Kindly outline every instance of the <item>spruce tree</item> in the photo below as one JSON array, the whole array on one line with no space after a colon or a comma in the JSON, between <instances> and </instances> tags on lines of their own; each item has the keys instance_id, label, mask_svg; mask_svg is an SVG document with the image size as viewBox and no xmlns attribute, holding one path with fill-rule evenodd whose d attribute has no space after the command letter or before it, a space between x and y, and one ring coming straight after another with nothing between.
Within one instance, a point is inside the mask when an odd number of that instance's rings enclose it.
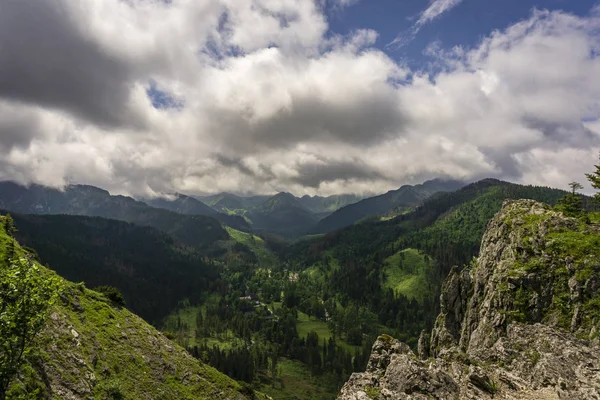
<instances>
[{"instance_id":1,"label":"spruce tree","mask_svg":"<svg viewBox=\"0 0 600 400\"><path fill-rule=\"evenodd\" d=\"M588 180L591 184L593 188L598 189L600 190L600 164L593 166L595 167L595 171L586 175L586 176ZM600 193L596 193L594 196L597 202L600 202Z\"/></svg>"},{"instance_id":2,"label":"spruce tree","mask_svg":"<svg viewBox=\"0 0 600 400\"><path fill-rule=\"evenodd\" d=\"M576 182L572 182L568 184L572 191L559 200L559 202L556 208L561 211L568 216L575 217L580 216L583 210L582 205L582 201L581 197L577 192L577 190L584 188L580 183Z\"/></svg>"},{"instance_id":3,"label":"spruce tree","mask_svg":"<svg viewBox=\"0 0 600 400\"><path fill-rule=\"evenodd\" d=\"M7 214L4 218L4 224L3 222L5 232L9 235L11 236L17 231L15 225L14 226L14 221L10 214Z\"/></svg>"}]
</instances>

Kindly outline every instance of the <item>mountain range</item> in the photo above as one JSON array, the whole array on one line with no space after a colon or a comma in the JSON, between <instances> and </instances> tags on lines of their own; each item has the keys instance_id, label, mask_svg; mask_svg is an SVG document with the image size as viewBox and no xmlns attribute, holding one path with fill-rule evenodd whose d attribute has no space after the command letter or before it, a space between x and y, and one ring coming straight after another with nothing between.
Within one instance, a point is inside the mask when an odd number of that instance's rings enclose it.
<instances>
[{"instance_id":1,"label":"mountain range","mask_svg":"<svg viewBox=\"0 0 600 400\"><path fill-rule=\"evenodd\" d=\"M37 185L24 186L11 182L0 182L0 209L26 214L64 214L105 217L157 228L185 244L197 246L202 245L210 246L220 240L227 240L229 236L221 225L245 232L265 232L277 234L289 238L295 238L308 233L323 233L350 225L366 217L394 215L407 211L421 204L423 200L437 192L454 190L465 184L455 181L432 180L416 186L407 185L379 196L364 199L357 195L309 196L296 197L289 193L279 193L273 196L256 196L242 197L227 193L198 198L179 193L138 200L125 196L113 196L108 191L88 185L68 185L63 190Z\"/></svg>"}]
</instances>

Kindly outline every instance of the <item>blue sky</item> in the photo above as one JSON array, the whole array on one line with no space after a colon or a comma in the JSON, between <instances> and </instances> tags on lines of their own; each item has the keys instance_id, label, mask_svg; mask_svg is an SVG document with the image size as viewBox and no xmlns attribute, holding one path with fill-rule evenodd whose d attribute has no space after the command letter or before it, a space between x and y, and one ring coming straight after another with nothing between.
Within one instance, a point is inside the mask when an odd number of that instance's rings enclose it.
<instances>
[{"instance_id":1,"label":"blue sky","mask_svg":"<svg viewBox=\"0 0 600 400\"><path fill-rule=\"evenodd\" d=\"M438 40L444 49L456 46L473 47L483 38L495 30L503 30L513 23L529 18L533 9L560 10L580 16L587 15L595 4L599 4L597 0L464 0L432 21L424 25L410 43L400 48L386 46L399 35L405 34L415 23L419 16L433 1L427 0L363 0L342 9L338 8L328 13L331 33L346 34L358 29L372 29L378 32L379 36L376 46L384 51L391 57L401 62L405 62L412 67L419 67L428 61L422 51L431 43Z\"/></svg>"}]
</instances>

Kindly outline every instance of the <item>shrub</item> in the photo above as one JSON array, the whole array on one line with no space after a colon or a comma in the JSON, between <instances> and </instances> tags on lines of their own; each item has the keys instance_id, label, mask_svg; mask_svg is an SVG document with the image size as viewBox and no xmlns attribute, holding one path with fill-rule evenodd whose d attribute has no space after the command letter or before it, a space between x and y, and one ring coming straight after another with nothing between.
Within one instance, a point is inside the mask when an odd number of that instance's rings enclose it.
<instances>
[{"instance_id":1,"label":"shrub","mask_svg":"<svg viewBox=\"0 0 600 400\"><path fill-rule=\"evenodd\" d=\"M98 286L94 290L102 294L110 300L113 304L117 306L124 307L125 305L125 301L121 292L117 288L110 286Z\"/></svg>"}]
</instances>

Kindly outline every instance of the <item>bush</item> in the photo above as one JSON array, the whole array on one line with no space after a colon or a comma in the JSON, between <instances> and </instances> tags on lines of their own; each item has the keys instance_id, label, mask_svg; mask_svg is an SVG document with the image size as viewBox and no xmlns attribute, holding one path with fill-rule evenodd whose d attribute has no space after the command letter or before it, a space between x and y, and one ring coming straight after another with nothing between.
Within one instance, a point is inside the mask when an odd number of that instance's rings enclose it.
<instances>
[{"instance_id":1,"label":"bush","mask_svg":"<svg viewBox=\"0 0 600 400\"><path fill-rule=\"evenodd\" d=\"M113 304L117 306L124 307L126 303L121 292L117 288L110 286L98 286L94 290L102 294L110 300Z\"/></svg>"},{"instance_id":2,"label":"bush","mask_svg":"<svg viewBox=\"0 0 600 400\"><path fill-rule=\"evenodd\" d=\"M106 392L108 399L113 400L124 400L125 398L120 382L116 381L113 381L108 384L106 388Z\"/></svg>"}]
</instances>

